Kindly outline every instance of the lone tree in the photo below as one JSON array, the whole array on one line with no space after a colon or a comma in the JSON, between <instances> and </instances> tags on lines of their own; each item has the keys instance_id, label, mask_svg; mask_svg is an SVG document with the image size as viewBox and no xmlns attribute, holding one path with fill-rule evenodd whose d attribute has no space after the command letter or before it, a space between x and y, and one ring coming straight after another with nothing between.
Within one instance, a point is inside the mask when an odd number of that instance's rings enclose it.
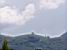
<instances>
[{"instance_id":1,"label":"lone tree","mask_svg":"<svg viewBox=\"0 0 67 50\"><path fill-rule=\"evenodd\" d=\"M11 50L8 48L8 44L7 40L4 40L2 47L2 50Z\"/></svg>"}]
</instances>

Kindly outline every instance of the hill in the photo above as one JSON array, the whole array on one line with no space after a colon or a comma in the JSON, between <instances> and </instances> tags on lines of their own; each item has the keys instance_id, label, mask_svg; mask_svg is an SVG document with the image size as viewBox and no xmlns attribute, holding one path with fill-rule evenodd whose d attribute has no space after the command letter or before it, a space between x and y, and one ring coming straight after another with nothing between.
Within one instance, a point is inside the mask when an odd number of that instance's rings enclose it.
<instances>
[{"instance_id":1,"label":"hill","mask_svg":"<svg viewBox=\"0 0 67 50\"><path fill-rule=\"evenodd\" d=\"M0 46L1 48L2 42L4 39L5 37L8 41L9 47L15 50L34 50L38 48L42 49L43 50L67 50L67 32L62 35L62 36L54 38L47 37L39 36L41 35L31 34L23 35L15 37L6 37L2 35L0 35L0 43L1 41Z\"/></svg>"}]
</instances>

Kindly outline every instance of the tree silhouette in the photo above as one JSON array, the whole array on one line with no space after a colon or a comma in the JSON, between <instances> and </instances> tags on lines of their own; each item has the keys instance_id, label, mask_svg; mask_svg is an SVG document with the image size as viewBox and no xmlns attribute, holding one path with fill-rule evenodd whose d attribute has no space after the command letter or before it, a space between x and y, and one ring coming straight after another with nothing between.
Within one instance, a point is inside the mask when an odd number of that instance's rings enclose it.
<instances>
[{"instance_id":1,"label":"tree silhouette","mask_svg":"<svg viewBox=\"0 0 67 50\"><path fill-rule=\"evenodd\" d=\"M8 46L8 44L7 40L4 40L2 47L2 50L10 50Z\"/></svg>"},{"instance_id":2,"label":"tree silhouette","mask_svg":"<svg viewBox=\"0 0 67 50\"><path fill-rule=\"evenodd\" d=\"M41 49L34 49L37 50L43 50Z\"/></svg>"}]
</instances>

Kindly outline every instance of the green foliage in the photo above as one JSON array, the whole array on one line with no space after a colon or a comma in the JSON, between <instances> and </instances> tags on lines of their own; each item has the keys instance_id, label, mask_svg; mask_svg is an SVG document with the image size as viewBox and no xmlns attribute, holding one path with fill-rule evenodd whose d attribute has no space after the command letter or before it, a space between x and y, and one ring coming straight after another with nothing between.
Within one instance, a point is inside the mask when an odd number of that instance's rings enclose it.
<instances>
[{"instance_id":1,"label":"green foliage","mask_svg":"<svg viewBox=\"0 0 67 50\"><path fill-rule=\"evenodd\" d=\"M8 44L7 40L4 40L2 47L2 50L11 50L8 48Z\"/></svg>"}]
</instances>

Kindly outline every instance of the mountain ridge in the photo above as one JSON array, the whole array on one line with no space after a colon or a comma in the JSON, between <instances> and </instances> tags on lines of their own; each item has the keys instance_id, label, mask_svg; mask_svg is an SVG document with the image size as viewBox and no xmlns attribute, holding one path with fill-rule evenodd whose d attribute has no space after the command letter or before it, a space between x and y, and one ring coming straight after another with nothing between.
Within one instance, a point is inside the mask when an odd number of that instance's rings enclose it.
<instances>
[{"instance_id":1,"label":"mountain ridge","mask_svg":"<svg viewBox=\"0 0 67 50\"><path fill-rule=\"evenodd\" d=\"M1 36L0 34L0 42L1 42L6 38L8 41L9 47L15 50L34 50L38 48L41 48L43 50L67 50L67 46L66 48L67 44L67 39L66 41L67 37L66 39L67 35L67 33L65 33L59 37L54 38L50 38L49 36L44 37L39 35L37 35L34 33L30 34L14 37L9 37ZM0 43L0 46L3 44L1 43ZM66 36L66 37L65 38L65 36ZM1 47L0 47L0 48L1 48Z\"/></svg>"},{"instance_id":2,"label":"mountain ridge","mask_svg":"<svg viewBox=\"0 0 67 50\"><path fill-rule=\"evenodd\" d=\"M28 33L21 33L17 34L7 33L0 33L0 35L8 37L16 37L25 35L30 34L32 33L30 32L26 32ZM51 38L60 37L62 35L64 35L62 34L67 32L67 31L63 31L61 34L54 36L51 37L50 35ZM48 35L43 34L35 32L33 32L37 35L44 36L45 37L46 36L50 36Z\"/></svg>"}]
</instances>

